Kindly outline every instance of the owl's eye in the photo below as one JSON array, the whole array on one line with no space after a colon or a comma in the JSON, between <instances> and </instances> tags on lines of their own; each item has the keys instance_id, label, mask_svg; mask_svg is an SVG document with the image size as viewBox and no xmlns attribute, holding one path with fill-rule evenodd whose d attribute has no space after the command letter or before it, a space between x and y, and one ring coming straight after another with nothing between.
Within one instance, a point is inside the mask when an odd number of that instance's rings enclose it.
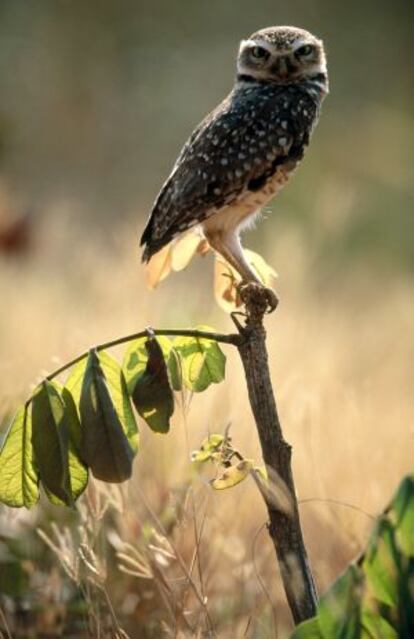
<instances>
[{"instance_id":1,"label":"owl's eye","mask_svg":"<svg viewBox=\"0 0 414 639\"><path fill-rule=\"evenodd\" d=\"M313 53L315 48L311 45L304 45L300 47L295 51L295 55L302 57L306 57Z\"/></svg>"},{"instance_id":2,"label":"owl's eye","mask_svg":"<svg viewBox=\"0 0 414 639\"><path fill-rule=\"evenodd\" d=\"M266 60L269 58L270 54L266 48L259 46L255 46L251 48L251 53L253 57L259 59Z\"/></svg>"}]
</instances>

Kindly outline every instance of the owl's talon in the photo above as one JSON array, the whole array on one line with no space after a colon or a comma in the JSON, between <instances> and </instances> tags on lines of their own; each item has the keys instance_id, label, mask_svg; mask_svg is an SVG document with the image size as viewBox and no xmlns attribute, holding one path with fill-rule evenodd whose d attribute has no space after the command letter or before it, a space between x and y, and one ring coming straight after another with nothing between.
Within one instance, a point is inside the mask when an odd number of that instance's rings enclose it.
<instances>
[{"instance_id":1,"label":"owl's talon","mask_svg":"<svg viewBox=\"0 0 414 639\"><path fill-rule=\"evenodd\" d=\"M279 300L276 294L273 290L269 288L264 288L265 291L268 303L268 308L266 311L267 315L268 314L272 313L277 307L279 302Z\"/></svg>"},{"instance_id":2,"label":"owl's talon","mask_svg":"<svg viewBox=\"0 0 414 639\"><path fill-rule=\"evenodd\" d=\"M253 304L257 307L261 307L262 314L268 314L274 311L278 304L278 298L276 294L272 289L268 288L257 282L248 282L242 281L237 285L237 289L243 304L245 305L247 309Z\"/></svg>"}]
</instances>

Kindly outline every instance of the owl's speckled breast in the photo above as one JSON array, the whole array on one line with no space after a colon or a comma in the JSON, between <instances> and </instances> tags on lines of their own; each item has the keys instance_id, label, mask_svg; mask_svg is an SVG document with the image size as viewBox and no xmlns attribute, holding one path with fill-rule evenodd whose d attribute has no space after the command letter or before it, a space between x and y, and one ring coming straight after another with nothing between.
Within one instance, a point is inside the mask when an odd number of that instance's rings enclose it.
<instances>
[{"instance_id":1,"label":"owl's speckled breast","mask_svg":"<svg viewBox=\"0 0 414 639\"><path fill-rule=\"evenodd\" d=\"M224 233L234 231L234 229L249 225L259 212L261 208L269 202L275 194L279 192L289 180L298 162L290 162L278 168L271 178L265 183L261 190L256 192L250 191L246 192L239 197L236 202L226 206L203 222L201 226L202 230L207 233L216 232Z\"/></svg>"}]
</instances>

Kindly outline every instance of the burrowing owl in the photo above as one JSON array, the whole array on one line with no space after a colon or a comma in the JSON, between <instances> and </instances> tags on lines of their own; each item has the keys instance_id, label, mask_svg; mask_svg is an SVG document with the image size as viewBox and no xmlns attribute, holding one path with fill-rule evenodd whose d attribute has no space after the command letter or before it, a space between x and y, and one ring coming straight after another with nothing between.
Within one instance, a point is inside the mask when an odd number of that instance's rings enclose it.
<instances>
[{"instance_id":1,"label":"burrowing owl","mask_svg":"<svg viewBox=\"0 0 414 639\"><path fill-rule=\"evenodd\" d=\"M284 186L303 155L313 129L318 119L321 103L328 91L326 59L322 42L307 31L293 27L270 27L257 32L241 43L238 55L235 86L229 96L196 128L183 148L169 177L159 193L141 239L141 245L145 245L142 261L147 261L170 241L189 228L199 225L212 248L223 256L238 272L244 281L259 281L257 275L244 256L239 237L241 231L269 199Z\"/></svg>"}]
</instances>

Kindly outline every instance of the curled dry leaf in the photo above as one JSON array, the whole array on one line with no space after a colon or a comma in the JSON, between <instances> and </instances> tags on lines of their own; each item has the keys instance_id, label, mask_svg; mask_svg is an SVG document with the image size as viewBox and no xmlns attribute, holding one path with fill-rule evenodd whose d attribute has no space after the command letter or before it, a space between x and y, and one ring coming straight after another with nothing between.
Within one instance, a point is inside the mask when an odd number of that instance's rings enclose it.
<instances>
[{"instance_id":1,"label":"curled dry leaf","mask_svg":"<svg viewBox=\"0 0 414 639\"><path fill-rule=\"evenodd\" d=\"M225 469L220 475L210 482L212 487L216 490L223 490L235 486L248 477L253 468L253 461L249 459L243 459L236 464Z\"/></svg>"},{"instance_id":2,"label":"curled dry leaf","mask_svg":"<svg viewBox=\"0 0 414 639\"><path fill-rule=\"evenodd\" d=\"M240 282L240 278L232 267L220 256L216 254L214 277L214 292L217 303L224 311L229 313L241 306L242 302L236 285Z\"/></svg>"},{"instance_id":3,"label":"curled dry leaf","mask_svg":"<svg viewBox=\"0 0 414 639\"><path fill-rule=\"evenodd\" d=\"M234 268L220 255L216 254L215 272L214 279L214 289L216 301L222 309L229 313L240 307L242 303L237 287L241 280L240 276ZM277 274L273 268L264 260L262 256L255 252L244 248L244 253L249 262L256 272L264 286L271 287Z\"/></svg>"},{"instance_id":4,"label":"curled dry leaf","mask_svg":"<svg viewBox=\"0 0 414 639\"><path fill-rule=\"evenodd\" d=\"M185 269L196 255L205 256L211 249L206 239L201 236L199 231L191 230L180 238L172 242L152 257L145 269L148 289L154 289L158 284L169 276L172 271L180 271ZM214 277L214 292L217 303L228 313L240 307L242 302L236 286L240 283L240 276L234 268L220 255L216 254ZM271 287L273 280L277 275L273 268L256 252L246 249L244 251L246 257L257 273L264 286Z\"/></svg>"},{"instance_id":5,"label":"curled dry leaf","mask_svg":"<svg viewBox=\"0 0 414 639\"><path fill-rule=\"evenodd\" d=\"M206 242L197 232L193 231L186 234L175 242L172 248L172 269L175 271L180 271L186 268L196 254L200 254L199 246ZM208 243L207 245L207 251L209 250Z\"/></svg>"},{"instance_id":6,"label":"curled dry leaf","mask_svg":"<svg viewBox=\"0 0 414 639\"><path fill-rule=\"evenodd\" d=\"M153 289L171 273L172 254L172 244L169 244L153 256L145 266L145 271L147 286L149 289Z\"/></svg>"},{"instance_id":7,"label":"curled dry leaf","mask_svg":"<svg viewBox=\"0 0 414 639\"><path fill-rule=\"evenodd\" d=\"M145 267L147 285L149 289L153 289L162 281L167 278L172 271L181 271L187 267L195 255L199 255L204 256L211 250L207 241L202 237L198 231L192 230L177 240L173 241L152 257Z\"/></svg>"}]
</instances>

